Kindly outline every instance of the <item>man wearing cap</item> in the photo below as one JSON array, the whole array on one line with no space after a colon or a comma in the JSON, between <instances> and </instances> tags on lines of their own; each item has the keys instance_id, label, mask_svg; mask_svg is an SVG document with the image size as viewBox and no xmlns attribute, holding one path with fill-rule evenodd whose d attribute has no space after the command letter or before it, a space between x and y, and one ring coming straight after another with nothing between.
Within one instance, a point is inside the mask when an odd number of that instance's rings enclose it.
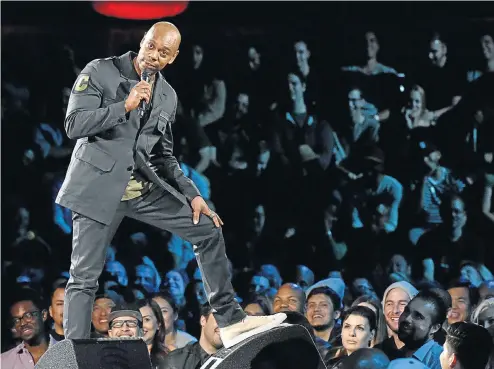
<instances>
[{"instance_id":1,"label":"man wearing cap","mask_svg":"<svg viewBox=\"0 0 494 369\"><path fill-rule=\"evenodd\" d=\"M110 338L140 338L142 335L142 321L143 319L139 309L135 308L131 305L125 306L122 305L115 308L109 315L109 328L108 333Z\"/></svg>"}]
</instances>

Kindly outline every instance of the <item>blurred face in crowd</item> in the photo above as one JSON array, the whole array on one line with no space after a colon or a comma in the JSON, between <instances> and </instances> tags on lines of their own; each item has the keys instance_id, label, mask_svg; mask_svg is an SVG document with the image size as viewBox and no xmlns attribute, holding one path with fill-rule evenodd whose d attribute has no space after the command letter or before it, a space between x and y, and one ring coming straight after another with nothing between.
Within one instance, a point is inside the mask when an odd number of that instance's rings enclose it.
<instances>
[{"instance_id":1,"label":"blurred face in crowd","mask_svg":"<svg viewBox=\"0 0 494 369\"><path fill-rule=\"evenodd\" d=\"M203 282L201 281L196 281L194 285L194 289L196 298L199 304L201 305L205 304L208 300L207 299L206 291L205 291Z\"/></svg>"},{"instance_id":2,"label":"blurred face in crowd","mask_svg":"<svg viewBox=\"0 0 494 369\"><path fill-rule=\"evenodd\" d=\"M454 352L450 346L446 341L443 346L443 350L441 353L439 358L440 360L441 369L448 369L453 368L455 367L457 363L455 360ZM452 364L455 363L454 365Z\"/></svg>"},{"instance_id":3,"label":"blurred face in crowd","mask_svg":"<svg viewBox=\"0 0 494 369\"><path fill-rule=\"evenodd\" d=\"M445 44L439 40L434 40L430 42L429 57L430 60L432 64L439 67L443 67L447 57L447 48Z\"/></svg>"},{"instance_id":4,"label":"blurred face in crowd","mask_svg":"<svg viewBox=\"0 0 494 369\"><path fill-rule=\"evenodd\" d=\"M202 47L198 45L194 45L192 49L193 59L193 65L194 69L198 69L201 65L203 60L204 52L203 48Z\"/></svg>"},{"instance_id":5,"label":"blurred face in crowd","mask_svg":"<svg viewBox=\"0 0 494 369\"><path fill-rule=\"evenodd\" d=\"M460 229L464 227L466 223L467 219L464 202L459 198L454 198L451 202L451 224L452 228L456 229Z\"/></svg>"},{"instance_id":6,"label":"blurred face in crowd","mask_svg":"<svg viewBox=\"0 0 494 369\"><path fill-rule=\"evenodd\" d=\"M492 36L490 35L484 35L481 39L481 43L484 56L487 60L491 60L494 59L494 41Z\"/></svg>"},{"instance_id":7,"label":"blurred face in crowd","mask_svg":"<svg viewBox=\"0 0 494 369\"><path fill-rule=\"evenodd\" d=\"M296 270L296 282L305 292L313 283L314 285L314 274L307 266L301 265L297 265Z\"/></svg>"},{"instance_id":8,"label":"blurred face in crowd","mask_svg":"<svg viewBox=\"0 0 494 369\"><path fill-rule=\"evenodd\" d=\"M292 311L302 313L304 312L303 299L304 299L303 295L304 293L302 289L296 287L291 284L285 284L279 288L275 296L273 303L273 309L275 313L286 311Z\"/></svg>"},{"instance_id":9,"label":"blurred face in crowd","mask_svg":"<svg viewBox=\"0 0 494 369\"><path fill-rule=\"evenodd\" d=\"M95 301L93 306L92 317L92 322L96 332L106 335L108 333L109 327L108 317L113 307L115 307L115 303L111 299L105 298L100 298Z\"/></svg>"},{"instance_id":10,"label":"blurred face in crowd","mask_svg":"<svg viewBox=\"0 0 494 369\"><path fill-rule=\"evenodd\" d=\"M310 57L310 51L309 51L306 43L302 41L301 41L294 43L294 52L295 50L297 64L299 67L308 63L308 61Z\"/></svg>"},{"instance_id":11,"label":"blurred face in crowd","mask_svg":"<svg viewBox=\"0 0 494 369\"><path fill-rule=\"evenodd\" d=\"M299 76L291 73L288 76L288 83L290 95L292 101L302 101L304 97L304 93L306 89L306 84L301 81Z\"/></svg>"},{"instance_id":12,"label":"blurred face in crowd","mask_svg":"<svg viewBox=\"0 0 494 369\"><path fill-rule=\"evenodd\" d=\"M277 289L281 286L282 282L282 280L279 272L277 268L273 265L269 264L266 264L261 266L261 274L269 280L270 284L270 286L275 288Z\"/></svg>"},{"instance_id":13,"label":"blurred face in crowd","mask_svg":"<svg viewBox=\"0 0 494 369\"><path fill-rule=\"evenodd\" d=\"M140 312L142 316L143 320L142 326L143 330L143 339L147 345L153 344L153 340L159 328L159 324L157 319L153 312L152 308L149 306L144 306L140 308Z\"/></svg>"},{"instance_id":14,"label":"blurred face in crowd","mask_svg":"<svg viewBox=\"0 0 494 369\"><path fill-rule=\"evenodd\" d=\"M137 319L131 316L123 316L114 319L111 323L111 326L108 332L109 338L136 338L140 337L140 332L139 323Z\"/></svg>"},{"instance_id":15,"label":"blurred face in crowd","mask_svg":"<svg viewBox=\"0 0 494 369\"><path fill-rule=\"evenodd\" d=\"M244 309L245 313L250 316L263 316L264 314L264 312L261 306L257 303L250 303L252 304L248 304Z\"/></svg>"},{"instance_id":16,"label":"blurred face in crowd","mask_svg":"<svg viewBox=\"0 0 494 369\"><path fill-rule=\"evenodd\" d=\"M362 97L361 91L357 89L355 89L350 91L348 95L348 99L349 107L351 112L361 110L364 105L364 101Z\"/></svg>"},{"instance_id":17,"label":"blurred face in crowd","mask_svg":"<svg viewBox=\"0 0 494 369\"><path fill-rule=\"evenodd\" d=\"M494 298L494 281L483 282L479 289L479 295L480 299L479 300L479 304L485 300L490 298Z\"/></svg>"},{"instance_id":18,"label":"blurred face in crowd","mask_svg":"<svg viewBox=\"0 0 494 369\"><path fill-rule=\"evenodd\" d=\"M182 277L179 272L172 270L166 274L165 279L165 283L168 289L170 294L174 297L181 297L184 295L185 287L184 281Z\"/></svg>"},{"instance_id":19,"label":"blurred face in crowd","mask_svg":"<svg viewBox=\"0 0 494 369\"><path fill-rule=\"evenodd\" d=\"M138 55L136 61L140 71L147 70L154 74L161 70L167 65L173 63L179 52L179 48L181 40L180 34L176 28L170 24L158 23L149 30L141 41Z\"/></svg>"},{"instance_id":20,"label":"blurred face in crowd","mask_svg":"<svg viewBox=\"0 0 494 369\"><path fill-rule=\"evenodd\" d=\"M372 296L376 298L377 298L377 296L372 285L371 284L367 279L363 278L356 278L353 283L354 290L358 293L359 296L365 295Z\"/></svg>"},{"instance_id":21,"label":"blurred face in crowd","mask_svg":"<svg viewBox=\"0 0 494 369\"><path fill-rule=\"evenodd\" d=\"M174 311L169 303L164 299L160 297L156 297L152 299L159 305L164 319L166 332L167 334L173 331L174 329L175 322L178 317L178 314L174 312Z\"/></svg>"},{"instance_id":22,"label":"blurred face in crowd","mask_svg":"<svg viewBox=\"0 0 494 369\"><path fill-rule=\"evenodd\" d=\"M265 210L263 206L262 205L258 205L255 210L254 215L254 229L257 235L261 234L262 231L264 227L265 221Z\"/></svg>"},{"instance_id":23,"label":"blurred face in crowd","mask_svg":"<svg viewBox=\"0 0 494 369\"><path fill-rule=\"evenodd\" d=\"M16 330L15 336L19 337L22 341L30 342L39 338L44 332L44 323L47 319L47 314L46 310L41 310L31 301L20 301L11 306L10 312L13 330Z\"/></svg>"},{"instance_id":24,"label":"blurred face in crowd","mask_svg":"<svg viewBox=\"0 0 494 369\"><path fill-rule=\"evenodd\" d=\"M341 337L344 348L346 349L349 355L361 348L368 348L370 344L373 339L375 332L371 331L369 323L367 318L354 314L350 314L345 320L342 325Z\"/></svg>"},{"instance_id":25,"label":"blurred face in crowd","mask_svg":"<svg viewBox=\"0 0 494 369\"><path fill-rule=\"evenodd\" d=\"M317 331L323 331L332 327L333 327L336 318L338 318L339 312L336 312L330 297L325 294L315 294L308 299L307 303L307 307L306 316L309 322L313 328Z\"/></svg>"},{"instance_id":26,"label":"blurred face in crowd","mask_svg":"<svg viewBox=\"0 0 494 369\"><path fill-rule=\"evenodd\" d=\"M261 55L255 47L250 47L248 50L248 56L249 64L253 70L257 70L260 66L261 62Z\"/></svg>"},{"instance_id":27,"label":"blurred face in crowd","mask_svg":"<svg viewBox=\"0 0 494 369\"><path fill-rule=\"evenodd\" d=\"M117 278L118 283L122 286L126 287L128 284L128 279L125 267L119 262L117 261L112 261L107 263L106 264L106 271L112 276Z\"/></svg>"},{"instance_id":28,"label":"blurred face in crowd","mask_svg":"<svg viewBox=\"0 0 494 369\"><path fill-rule=\"evenodd\" d=\"M410 301L409 295L405 291L400 288L393 288L387 295L384 304L384 314L387 326L393 333L398 333L399 325L399 319L406 307Z\"/></svg>"},{"instance_id":29,"label":"blurred face in crowd","mask_svg":"<svg viewBox=\"0 0 494 369\"><path fill-rule=\"evenodd\" d=\"M236 118L239 119L244 116L248 113L249 103L249 97L248 95L244 93L240 93L237 97L236 106Z\"/></svg>"},{"instance_id":30,"label":"blurred face in crowd","mask_svg":"<svg viewBox=\"0 0 494 369\"><path fill-rule=\"evenodd\" d=\"M478 320L478 324L488 330L492 338L494 339L494 305L490 305L479 314Z\"/></svg>"},{"instance_id":31,"label":"blurred face in crowd","mask_svg":"<svg viewBox=\"0 0 494 369\"><path fill-rule=\"evenodd\" d=\"M452 300L452 308L448 313L448 323L451 324L455 323L469 320L471 309L471 304L469 295L469 291L467 287L459 287L457 288L452 288L448 290Z\"/></svg>"},{"instance_id":32,"label":"blurred face in crowd","mask_svg":"<svg viewBox=\"0 0 494 369\"><path fill-rule=\"evenodd\" d=\"M393 255L390 261L389 268L391 273L398 273L403 275L406 276L410 274L410 268L404 256L403 256L399 254L394 254L396 255Z\"/></svg>"},{"instance_id":33,"label":"blurred face in crowd","mask_svg":"<svg viewBox=\"0 0 494 369\"><path fill-rule=\"evenodd\" d=\"M439 324L433 326L434 315L436 314L435 307L433 304L421 298L414 298L405 308L399 320L398 338L410 349L415 349L420 347L431 338L433 334L439 330L440 326Z\"/></svg>"},{"instance_id":34,"label":"blurred face in crowd","mask_svg":"<svg viewBox=\"0 0 494 369\"><path fill-rule=\"evenodd\" d=\"M440 166L439 161L440 163L441 156L442 156L440 151L434 151L424 158L424 161L428 170L429 174L431 174L437 170Z\"/></svg>"},{"instance_id":35,"label":"blurred face in crowd","mask_svg":"<svg viewBox=\"0 0 494 369\"><path fill-rule=\"evenodd\" d=\"M207 341L214 349L219 350L223 345L220 335L219 328L213 314L211 312L207 317L201 316L200 323L202 328L202 332Z\"/></svg>"},{"instance_id":36,"label":"blurred face in crowd","mask_svg":"<svg viewBox=\"0 0 494 369\"><path fill-rule=\"evenodd\" d=\"M250 293L253 294L259 295L264 293L268 290L270 286L269 284L269 280L262 276L256 275L252 277L250 285Z\"/></svg>"},{"instance_id":37,"label":"blurred face in crowd","mask_svg":"<svg viewBox=\"0 0 494 369\"><path fill-rule=\"evenodd\" d=\"M64 304L65 288L57 288L53 294L51 301L51 304L49 308L49 313L55 324L57 326L61 328L63 324L63 314Z\"/></svg>"},{"instance_id":38,"label":"blurred face in crowd","mask_svg":"<svg viewBox=\"0 0 494 369\"><path fill-rule=\"evenodd\" d=\"M147 292L155 292L155 272L150 266L142 264L136 267L136 279L134 283L138 286L142 286Z\"/></svg>"},{"instance_id":39,"label":"blurred face in crowd","mask_svg":"<svg viewBox=\"0 0 494 369\"><path fill-rule=\"evenodd\" d=\"M367 45L367 54L369 59L375 59L379 50L379 44L376 36L374 32L366 32L365 37Z\"/></svg>"},{"instance_id":40,"label":"blurred face in crowd","mask_svg":"<svg viewBox=\"0 0 494 369\"><path fill-rule=\"evenodd\" d=\"M480 286L482 282L482 278L478 270L472 265L466 265L461 268L461 275L464 279L469 281L473 286L478 287Z\"/></svg>"},{"instance_id":41,"label":"blurred face in crowd","mask_svg":"<svg viewBox=\"0 0 494 369\"><path fill-rule=\"evenodd\" d=\"M410 93L410 97L409 104L413 114L420 114L423 110L425 108L423 105L423 99L422 94L418 91L413 89Z\"/></svg>"}]
</instances>

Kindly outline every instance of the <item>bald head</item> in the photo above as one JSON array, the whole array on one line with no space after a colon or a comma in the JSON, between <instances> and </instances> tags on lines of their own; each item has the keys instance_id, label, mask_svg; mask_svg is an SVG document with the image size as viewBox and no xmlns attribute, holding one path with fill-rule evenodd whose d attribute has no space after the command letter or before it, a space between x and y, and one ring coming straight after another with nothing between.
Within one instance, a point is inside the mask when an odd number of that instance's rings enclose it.
<instances>
[{"instance_id":1,"label":"bald head","mask_svg":"<svg viewBox=\"0 0 494 369\"><path fill-rule=\"evenodd\" d=\"M381 350L370 348L363 348L354 352L354 353L343 360L342 364L341 369L386 369L390 362L387 356Z\"/></svg>"},{"instance_id":2,"label":"bald head","mask_svg":"<svg viewBox=\"0 0 494 369\"><path fill-rule=\"evenodd\" d=\"M295 311L303 314L305 309L305 294L303 290L299 285L292 283L288 283L281 286L278 290L275 296L273 303L273 309L275 313L283 311Z\"/></svg>"},{"instance_id":3,"label":"bald head","mask_svg":"<svg viewBox=\"0 0 494 369\"><path fill-rule=\"evenodd\" d=\"M136 60L136 68L138 73L140 74L145 70L152 74L154 74L160 71L168 65L173 63L179 52L179 48L181 41L181 35L176 26L169 22L158 22L153 25L146 33L141 41L139 53Z\"/></svg>"}]
</instances>

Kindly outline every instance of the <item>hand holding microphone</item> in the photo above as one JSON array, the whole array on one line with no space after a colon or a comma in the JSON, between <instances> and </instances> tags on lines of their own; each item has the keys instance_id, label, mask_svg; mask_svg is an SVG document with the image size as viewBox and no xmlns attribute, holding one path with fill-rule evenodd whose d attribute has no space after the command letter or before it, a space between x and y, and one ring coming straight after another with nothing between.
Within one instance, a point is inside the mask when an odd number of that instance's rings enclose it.
<instances>
[{"instance_id":1,"label":"hand holding microphone","mask_svg":"<svg viewBox=\"0 0 494 369\"><path fill-rule=\"evenodd\" d=\"M142 117L146 108L146 105L149 104L151 96L151 86L149 82L151 76L145 71L141 75L142 80L138 83L131 89L130 93L125 102L125 109L126 113L134 110L139 107L139 116Z\"/></svg>"}]
</instances>

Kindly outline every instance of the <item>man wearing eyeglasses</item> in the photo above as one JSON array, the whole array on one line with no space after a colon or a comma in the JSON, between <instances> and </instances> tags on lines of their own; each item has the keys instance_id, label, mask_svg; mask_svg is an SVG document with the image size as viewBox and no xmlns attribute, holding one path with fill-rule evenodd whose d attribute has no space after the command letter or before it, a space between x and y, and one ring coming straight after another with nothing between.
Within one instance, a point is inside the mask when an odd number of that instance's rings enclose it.
<instances>
[{"instance_id":1,"label":"man wearing eyeglasses","mask_svg":"<svg viewBox=\"0 0 494 369\"><path fill-rule=\"evenodd\" d=\"M33 369L35 365L41 357L49 348L49 342L48 335L45 331L44 323L49 316L42 299L36 291L29 289L22 289L15 294L10 305L10 320L12 329L19 336L22 341L19 345L8 351L3 353L0 357L1 368L18 369Z\"/></svg>"},{"instance_id":2,"label":"man wearing eyeglasses","mask_svg":"<svg viewBox=\"0 0 494 369\"><path fill-rule=\"evenodd\" d=\"M108 334L110 338L138 338L142 337L142 316L139 310L130 306L120 306L110 313L109 320L109 327Z\"/></svg>"}]
</instances>

